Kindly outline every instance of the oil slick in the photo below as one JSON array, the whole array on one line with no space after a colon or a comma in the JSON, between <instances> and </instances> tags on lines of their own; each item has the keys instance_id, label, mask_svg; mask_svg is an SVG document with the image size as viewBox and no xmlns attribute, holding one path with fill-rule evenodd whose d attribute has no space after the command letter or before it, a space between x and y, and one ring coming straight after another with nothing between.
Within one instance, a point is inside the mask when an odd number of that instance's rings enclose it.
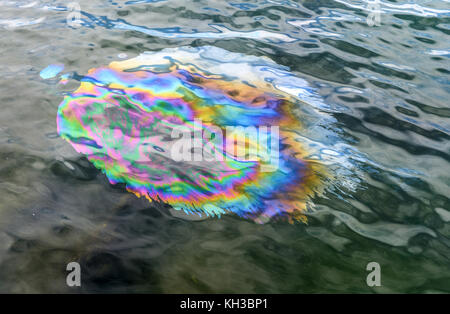
<instances>
[{"instance_id":1,"label":"oil slick","mask_svg":"<svg viewBox=\"0 0 450 314\"><path fill-rule=\"evenodd\" d=\"M48 66L40 72L40 77L43 79L48 79L53 78L64 69L64 65L62 64L53 64Z\"/></svg>"},{"instance_id":2,"label":"oil slick","mask_svg":"<svg viewBox=\"0 0 450 314\"><path fill-rule=\"evenodd\" d=\"M161 201L189 214L220 216L229 211L263 224L273 217L286 217L290 220L306 220L304 213L313 197L322 192L326 182L333 178L321 158L317 145L298 135L309 128L307 118L315 115L313 106L319 103L318 98L303 80L296 77L285 68L266 58L242 55L214 47L187 48L183 47L142 54L134 59L111 63L108 67L91 69L81 81L80 87L65 98L59 107L57 116L58 134L105 173L111 183L125 183L128 191L151 201ZM174 158L174 150L179 149L183 134L189 134L183 139L189 142L187 149L189 158ZM261 136L260 129L270 130L275 126L279 134ZM275 168L269 156L274 153L277 155ZM230 127L233 138L229 140ZM232 143L231 148L223 143ZM206 157L205 146L209 150Z\"/></svg>"}]
</instances>

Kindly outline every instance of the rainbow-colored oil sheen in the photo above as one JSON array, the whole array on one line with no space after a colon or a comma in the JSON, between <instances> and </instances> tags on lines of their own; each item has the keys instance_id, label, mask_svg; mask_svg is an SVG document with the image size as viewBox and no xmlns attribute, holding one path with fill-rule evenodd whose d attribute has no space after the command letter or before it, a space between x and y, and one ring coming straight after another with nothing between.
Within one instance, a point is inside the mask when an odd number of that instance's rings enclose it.
<instances>
[{"instance_id":1,"label":"rainbow-colored oil sheen","mask_svg":"<svg viewBox=\"0 0 450 314\"><path fill-rule=\"evenodd\" d=\"M258 83L244 81L235 76L219 75L190 63L173 60L163 64L151 64L151 57L144 60L137 58L121 62L113 62L107 67L91 69L81 81L81 86L60 104L57 117L58 133L80 153L84 154L96 167L104 172L112 184L125 183L128 191L153 201L161 201L185 212L215 216L230 212L262 222L277 215L304 220L303 212L309 199L321 188L321 178L326 171L318 161L308 159L309 154L295 138L295 133L302 129L294 114L295 102L288 96L279 91L275 91L264 81ZM174 127L193 131L195 119L202 121L203 137L211 126L217 126L225 130L226 126L280 126L279 167L274 171L262 171L262 159L241 160L229 152L222 146L213 146L214 154L223 156L222 160L176 161L170 156L176 142L171 136ZM238 139L236 145L259 145L246 138Z\"/></svg>"}]
</instances>

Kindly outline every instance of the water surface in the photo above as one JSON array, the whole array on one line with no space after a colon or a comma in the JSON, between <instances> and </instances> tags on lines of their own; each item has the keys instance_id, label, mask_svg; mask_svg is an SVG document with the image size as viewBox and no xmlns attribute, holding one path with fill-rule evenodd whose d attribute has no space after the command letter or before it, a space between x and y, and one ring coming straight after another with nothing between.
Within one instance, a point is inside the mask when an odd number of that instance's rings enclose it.
<instances>
[{"instance_id":1,"label":"water surface","mask_svg":"<svg viewBox=\"0 0 450 314\"><path fill-rule=\"evenodd\" d=\"M68 25L67 18L72 12L65 1L0 1L0 94L2 106L0 120L0 292L101 292L220 293L450 292L450 200L450 152L449 61L450 5L449 1L380 1L380 26L367 25L367 1L279 1L79 1L82 22L76 27ZM343 155L341 166L349 184L335 184L322 195L315 198L306 224L273 220L261 225L233 214L211 219L193 220L165 205L154 205L127 192L123 184L111 185L106 176L57 135L56 114L63 97L78 88L80 80L89 70L145 53L183 46L197 47L212 46L249 56L267 57L305 81L318 98L307 98L306 103L325 116L319 131L312 126L301 135ZM82 269L82 287L73 289L66 286L66 264L78 260ZM371 288L366 285L366 264L378 261L382 271L382 287ZM59 84L61 74L66 75L64 84Z\"/></svg>"}]
</instances>

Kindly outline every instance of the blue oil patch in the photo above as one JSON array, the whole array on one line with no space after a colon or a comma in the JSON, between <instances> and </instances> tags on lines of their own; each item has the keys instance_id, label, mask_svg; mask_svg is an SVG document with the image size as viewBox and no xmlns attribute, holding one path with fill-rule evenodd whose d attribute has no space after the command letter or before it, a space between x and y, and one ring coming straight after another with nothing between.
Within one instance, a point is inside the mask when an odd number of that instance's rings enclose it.
<instances>
[{"instance_id":1,"label":"blue oil patch","mask_svg":"<svg viewBox=\"0 0 450 314\"><path fill-rule=\"evenodd\" d=\"M41 78L45 79L49 79L54 77L64 69L64 65L62 64L54 64L48 66L40 72L40 74Z\"/></svg>"}]
</instances>

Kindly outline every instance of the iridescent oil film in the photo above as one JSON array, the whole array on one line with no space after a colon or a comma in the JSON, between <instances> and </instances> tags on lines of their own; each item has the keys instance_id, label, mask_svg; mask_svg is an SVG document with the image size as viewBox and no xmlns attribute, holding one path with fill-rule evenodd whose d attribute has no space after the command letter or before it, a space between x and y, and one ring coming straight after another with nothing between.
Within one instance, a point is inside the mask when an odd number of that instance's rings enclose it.
<instances>
[{"instance_id":1,"label":"iridescent oil film","mask_svg":"<svg viewBox=\"0 0 450 314\"><path fill-rule=\"evenodd\" d=\"M250 82L239 77L239 71L248 69L237 69L236 75L231 76L228 70L221 74L219 70L227 67L227 63L218 66L190 63L189 53L153 58L151 53L134 59L112 63L106 67L91 69L81 81L80 87L64 99L58 110L58 133L106 174L111 183L125 183L128 191L152 201L161 201L186 212L216 216L229 212L260 221L279 215L304 219L302 213L306 208L309 199L322 188L321 177L326 176L326 168L316 160L308 159L309 152L294 135L303 128L295 116L296 99L281 90L275 90L270 82L257 78ZM176 158L177 154L189 154L188 158ZM206 52L223 52L216 48ZM231 68L236 67L236 63L230 62ZM199 132L200 136L194 137L195 132Z\"/></svg>"}]
</instances>

